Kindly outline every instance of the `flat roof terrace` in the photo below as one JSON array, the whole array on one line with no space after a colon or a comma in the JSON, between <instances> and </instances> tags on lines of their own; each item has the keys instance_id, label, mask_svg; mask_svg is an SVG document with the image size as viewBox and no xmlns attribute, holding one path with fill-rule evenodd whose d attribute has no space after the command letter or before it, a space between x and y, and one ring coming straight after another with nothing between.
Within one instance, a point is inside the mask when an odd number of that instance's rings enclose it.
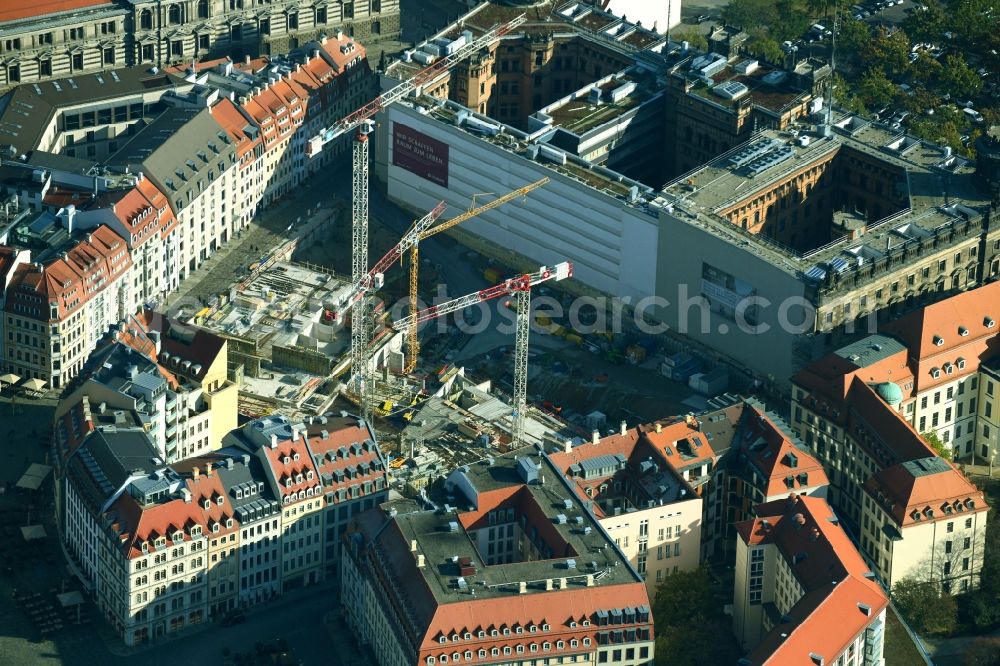
<instances>
[{"instance_id":1,"label":"flat roof terrace","mask_svg":"<svg viewBox=\"0 0 1000 666\"><path fill-rule=\"evenodd\" d=\"M594 574L594 586L629 584L642 581L572 489L565 483L560 473L544 458L537 482L525 484L517 469L518 460L527 456L537 462L537 450L531 447L496 459L488 458L461 468L470 482L479 493L519 486L521 513L529 519L527 525L565 543L569 553L547 559L487 565L461 521L464 512L450 513L426 511L397 515L396 520L407 541L416 540L428 563L421 571L439 603L467 601L457 585L458 571L453 571L452 557L469 557L476 573L464 577L466 585L475 589L477 598L506 597L519 594L519 583L526 582L526 594L547 592L545 580L568 578L570 587L585 587L588 574Z\"/></svg>"}]
</instances>

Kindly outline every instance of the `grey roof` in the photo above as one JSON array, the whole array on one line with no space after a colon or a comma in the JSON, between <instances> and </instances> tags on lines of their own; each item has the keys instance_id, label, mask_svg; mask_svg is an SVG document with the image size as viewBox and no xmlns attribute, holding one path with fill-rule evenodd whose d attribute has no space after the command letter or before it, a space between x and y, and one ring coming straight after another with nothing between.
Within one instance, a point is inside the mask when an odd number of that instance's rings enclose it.
<instances>
[{"instance_id":1,"label":"grey roof","mask_svg":"<svg viewBox=\"0 0 1000 666\"><path fill-rule=\"evenodd\" d=\"M909 461L902 463L903 468L914 477L927 476L951 471L952 469L948 463L943 459L936 456L923 458Z\"/></svg>"},{"instance_id":2,"label":"grey roof","mask_svg":"<svg viewBox=\"0 0 1000 666\"><path fill-rule=\"evenodd\" d=\"M160 71L155 73L151 70L139 67L132 67L67 77L43 82L22 84L12 91L0 117L0 144L11 144L21 153L28 153L37 148L44 131L60 108L84 104L157 90L165 90L178 85L189 85L177 76Z\"/></svg>"},{"instance_id":3,"label":"grey roof","mask_svg":"<svg viewBox=\"0 0 1000 666\"><path fill-rule=\"evenodd\" d=\"M143 171L166 194L175 213L199 195L199 180L208 185L213 177L218 178L235 160L235 152L229 138L208 109L169 108L147 125L116 153L107 159L107 164L120 170L127 165L132 171Z\"/></svg>"},{"instance_id":4,"label":"grey roof","mask_svg":"<svg viewBox=\"0 0 1000 666\"><path fill-rule=\"evenodd\" d=\"M236 449L225 451L233 455L229 456L233 461L232 469L226 464L217 467L216 471L240 522L254 522L254 514L258 517L268 516L280 509L280 505L275 500L268 483L260 484L266 479L259 461L255 457Z\"/></svg>"},{"instance_id":5,"label":"grey roof","mask_svg":"<svg viewBox=\"0 0 1000 666\"><path fill-rule=\"evenodd\" d=\"M148 474L162 465L162 461L145 431L140 429L119 429L112 426L104 426L91 433L74 454L86 466L91 476L105 493L105 499L112 492L122 486L127 478L134 472L139 470Z\"/></svg>"},{"instance_id":6,"label":"grey roof","mask_svg":"<svg viewBox=\"0 0 1000 666\"><path fill-rule=\"evenodd\" d=\"M874 334L850 344L833 352L841 357L851 361L861 368L867 367L883 360L902 351L906 351L906 346L896 339L882 334Z\"/></svg>"}]
</instances>

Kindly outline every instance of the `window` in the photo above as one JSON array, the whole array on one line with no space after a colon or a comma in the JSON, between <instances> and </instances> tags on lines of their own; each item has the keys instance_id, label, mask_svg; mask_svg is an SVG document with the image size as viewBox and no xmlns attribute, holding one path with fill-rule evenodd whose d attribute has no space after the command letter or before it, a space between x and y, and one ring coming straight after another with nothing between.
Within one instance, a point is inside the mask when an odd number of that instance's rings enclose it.
<instances>
[{"instance_id":1,"label":"window","mask_svg":"<svg viewBox=\"0 0 1000 666\"><path fill-rule=\"evenodd\" d=\"M176 4L173 4L168 7L168 23L172 25L176 25L181 23L181 10L180 6Z\"/></svg>"},{"instance_id":2,"label":"window","mask_svg":"<svg viewBox=\"0 0 1000 666\"><path fill-rule=\"evenodd\" d=\"M51 76L52 72L52 62L50 58L46 58L39 60L39 72L40 76Z\"/></svg>"},{"instance_id":3,"label":"window","mask_svg":"<svg viewBox=\"0 0 1000 666\"><path fill-rule=\"evenodd\" d=\"M15 83L20 82L20 69L18 65L13 65L7 68L7 79L9 83Z\"/></svg>"},{"instance_id":4,"label":"window","mask_svg":"<svg viewBox=\"0 0 1000 666\"><path fill-rule=\"evenodd\" d=\"M139 20L141 29L146 30L152 29L152 13L149 9L144 9L140 14L140 18Z\"/></svg>"},{"instance_id":5,"label":"window","mask_svg":"<svg viewBox=\"0 0 1000 666\"><path fill-rule=\"evenodd\" d=\"M106 65L115 65L115 51L113 47L103 49L103 63Z\"/></svg>"},{"instance_id":6,"label":"window","mask_svg":"<svg viewBox=\"0 0 1000 666\"><path fill-rule=\"evenodd\" d=\"M198 18L203 19L209 18L209 5L208 0L198 0L197 13Z\"/></svg>"},{"instance_id":7,"label":"window","mask_svg":"<svg viewBox=\"0 0 1000 666\"><path fill-rule=\"evenodd\" d=\"M82 53L76 53L71 56L71 71L76 72L84 69L84 61Z\"/></svg>"},{"instance_id":8,"label":"window","mask_svg":"<svg viewBox=\"0 0 1000 666\"><path fill-rule=\"evenodd\" d=\"M298 15L297 13L290 13L288 16L288 30L297 30L299 26Z\"/></svg>"}]
</instances>

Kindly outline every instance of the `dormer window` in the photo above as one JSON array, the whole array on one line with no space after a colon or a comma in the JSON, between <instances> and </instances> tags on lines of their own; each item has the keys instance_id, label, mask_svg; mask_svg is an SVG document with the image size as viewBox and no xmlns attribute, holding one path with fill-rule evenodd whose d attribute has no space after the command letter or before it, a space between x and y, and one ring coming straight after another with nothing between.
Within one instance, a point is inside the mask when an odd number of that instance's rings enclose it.
<instances>
[{"instance_id":1,"label":"dormer window","mask_svg":"<svg viewBox=\"0 0 1000 666\"><path fill-rule=\"evenodd\" d=\"M222 506L224 502L224 499L221 495L216 498L216 504L220 506Z\"/></svg>"},{"instance_id":2,"label":"dormer window","mask_svg":"<svg viewBox=\"0 0 1000 666\"><path fill-rule=\"evenodd\" d=\"M233 519L231 518L227 518L226 521L226 526L227 528L231 528L233 525Z\"/></svg>"},{"instance_id":3,"label":"dormer window","mask_svg":"<svg viewBox=\"0 0 1000 666\"><path fill-rule=\"evenodd\" d=\"M992 318L988 316L984 318L984 324L987 328L991 329L995 327L995 322Z\"/></svg>"},{"instance_id":4,"label":"dormer window","mask_svg":"<svg viewBox=\"0 0 1000 666\"><path fill-rule=\"evenodd\" d=\"M298 461L300 458L300 454L297 452L295 452L292 457L292 458L294 461Z\"/></svg>"},{"instance_id":5,"label":"dormer window","mask_svg":"<svg viewBox=\"0 0 1000 666\"><path fill-rule=\"evenodd\" d=\"M943 337L935 335L933 338L933 344L936 346L942 346L944 343Z\"/></svg>"},{"instance_id":6,"label":"dormer window","mask_svg":"<svg viewBox=\"0 0 1000 666\"><path fill-rule=\"evenodd\" d=\"M310 469L306 474L306 479L308 480L312 480L314 476L314 474Z\"/></svg>"},{"instance_id":7,"label":"dormer window","mask_svg":"<svg viewBox=\"0 0 1000 666\"><path fill-rule=\"evenodd\" d=\"M298 483L302 483L303 479L301 472L300 474L295 475L295 482Z\"/></svg>"},{"instance_id":8,"label":"dormer window","mask_svg":"<svg viewBox=\"0 0 1000 666\"><path fill-rule=\"evenodd\" d=\"M945 373L949 375L953 373L954 369L954 368L953 364L949 363L948 363L944 365L944 369Z\"/></svg>"},{"instance_id":9,"label":"dormer window","mask_svg":"<svg viewBox=\"0 0 1000 666\"><path fill-rule=\"evenodd\" d=\"M211 505L211 500L206 498L203 502L203 508L206 510L210 509Z\"/></svg>"},{"instance_id":10,"label":"dormer window","mask_svg":"<svg viewBox=\"0 0 1000 666\"><path fill-rule=\"evenodd\" d=\"M216 522L212 524L212 532L217 534L220 530L220 523Z\"/></svg>"},{"instance_id":11,"label":"dormer window","mask_svg":"<svg viewBox=\"0 0 1000 666\"><path fill-rule=\"evenodd\" d=\"M963 337L968 337L969 333L968 329L963 326L959 326L958 331L959 335Z\"/></svg>"},{"instance_id":12,"label":"dormer window","mask_svg":"<svg viewBox=\"0 0 1000 666\"><path fill-rule=\"evenodd\" d=\"M291 477L287 478L285 483L286 487L287 488L291 488L293 484L293 482L291 478L289 478Z\"/></svg>"},{"instance_id":13,"label":"dormer window","mask_svg":"<svg viewBox=\"0 0 1000 666\"><path fill-rule=\"evenodd\" d=\"M940 369L936 367L935 367L930 370L931 377L937 379L940 375Z\"/></svg>"},{"instance_id":14,"label":"dormer window","mask_svg":"<svg viewBox=\"0 0 1000 666\"><path fill-rule=\"evenodd\" d=\"M176 542L179 541L183 541L183 532L179 531L176 531L171 539Z\"/></svg>"},{"instance_id":15,"label":"dormer window","mask_svg":"<svg viewBox=\"0 0 1000 666\"><path fill-rule=\"evenodd\" d=\"M287 455L282 458L282 462L285 466L286 465L290 464L290 459Z\"/></svg>"},{"instance_id":16,"label":"dormer window","mask_svg":"<svg viewBox=\"0 0 1000 666\"><path fill-rule=\"evenodd\" d=\"M959 370L961 370L965 369L966 365L966 361L964 358L960 357L957 360L957 366Z\"/></svg>"}]
</instances>

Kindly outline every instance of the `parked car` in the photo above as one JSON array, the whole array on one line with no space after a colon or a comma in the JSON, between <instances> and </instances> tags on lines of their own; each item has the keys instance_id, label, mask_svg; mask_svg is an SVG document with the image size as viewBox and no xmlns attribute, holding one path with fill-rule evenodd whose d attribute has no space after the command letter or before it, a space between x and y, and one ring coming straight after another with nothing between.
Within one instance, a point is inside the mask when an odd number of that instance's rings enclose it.
<instances>
[{"instance_id":1,"label":"parked car","mask_svg":"<svg viewBox=\"0 0 1000 666\"><path fill-rule=\"evenodd\" d=\"M244 623L246 620L246 616L244 612L240 610L234 610L224 616L221 622L221 626L228 627Z\"/></svg>"}]
</instances>

